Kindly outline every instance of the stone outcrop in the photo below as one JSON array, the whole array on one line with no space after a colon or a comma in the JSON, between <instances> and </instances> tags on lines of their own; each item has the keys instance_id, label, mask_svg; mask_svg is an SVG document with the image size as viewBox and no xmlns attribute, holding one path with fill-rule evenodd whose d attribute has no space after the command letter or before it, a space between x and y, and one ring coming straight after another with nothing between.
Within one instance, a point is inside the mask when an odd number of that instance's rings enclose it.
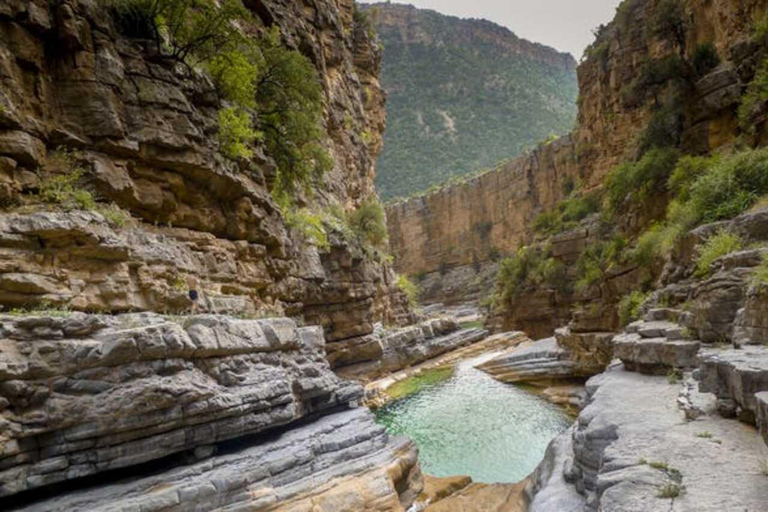
<instances>
[{"instance_id":1,"label":"stone outcrop","mask_svg":"<svg viewBox=\"0 0 768 512\"><path fill-rule=\"evenodd\" d=\"M617 366L587 382L588 400L573 429L553 442L537 474L548 476L539 485L530 508L533 512L551 510L654 511L682 510L687 511L761 510L768 494L768 482L760 472L762 442L755 432L717 414L713 396L696 398L705 403L706 414L693 421L683 421L683 412L676 407L680 385L670 384L665 377L639 375ZM556 476L544 469L551 467L562 472Z\"/></svg>"},{"instance_id":2,"label":"stone outcrop","mask_svg":"<svg viewBox=\"0 0 768 512\"><path fill-rule=\"evenodd\" d=\"M402 511L411 503L422 486L415 446L408 440L391 438L373 420L373 415L364 409L353 409L300 426L274 438L252 446L242 446L235 452L223 454L153 476L142 476L123 483L79 490L58 498L52 503L22 505L18 510L139 510L154 511L215 510L265 510L276 511L311 510L328 512L366 510L386 512Z\"/></svg>"},{"instance_id":3,"label":"stone outcrop","mask_svg":"<svg viewBox=\"0 0 768 512\"><path fill-rule=\"evenodd\" d=\"M362 398L362 387L335 376L325 356L325 341L320 327L298 328L291 319L243 320L213 315L166 317L149 313L103 316L74 313L60 316L1 317L0 397L0 495L22 505L48 496L51 484L66 483L67 490L86 486L96 474L101 486L55 497L56 510L109 509L188 510L194 506L269 509L316 505L323 510L357 510L362 502L376 510L402 510L422 489L415 448L409 441L390 439L366 409L346 409ZM117 474L143 476L126 484L112 484ZM144 477L148 463L166 470L152 477ZM30 505L31 509L47 509L49 502ZM333 503L355 498L340 509ZM163 492L152 491L162 482Z\"/></svg>"},{"instance_id":4,"label":"stone outcrop","mask_svg":"<svg viewBox=\"0 0 768 512\"><path fill-rule=\"evenodd\" d=\"M3 467L0 494L8 495L62 481L80 478L161 458L173 454L286 425L306 415L355 401L362 396L362 389L335 376L325 359L323 334L319 327L298 328L292 320L237 320L220 316L194 316L175 320L153 314L132 314L115 317L75 314L62 317L2 317L1 383L3 408Z\"/></svg>"},{"instance_id":5,"label":"stone outcrop","mask_svg":"<svg viewBox=\"0 0 768 512\"><path fill-rule=\"evenodd\" d=\"M718 398L718 408L724 416L737 416L743 421L754 424L762 413L763 406L759 401L757 395L768 391L768 348L761 346L749 347L737 349L722 350L708 350L702 354L701 368L699 374L700 382L699 389L703 392L713 393Z\"/></svg>"},{"instance_id":6,"label":"stone outcrop","mask_svg":"<svg viewBox=\"0 0 768 512\"><path fill-rule=\"evenodd\" d=\"M461 329L458 323L449 318L437 318L407 327L393 330L378 329L372 334L351 343L334 343L329 345L329 361L339 374L360 380L367 380L411 366L481 340L488 335L488 331L480 328Z\"/></svg>"},{"instance_id":7,"label":"stone outcrop","mask_svg":"<svg viewBox=\"0 0 768 512\"><path fill-rule=\"evenodd\" d=\"M699 361L698 355L701 344L698 340L685 339L683 328L675 321L682 312L663 308L650 310L646 315L644 320L631 323L623 332L612 339L614 356L622 361L627 369L644 373L667 373L671 370L680 369L689 369L697 366Z\"/></svg>"}]
</instances>

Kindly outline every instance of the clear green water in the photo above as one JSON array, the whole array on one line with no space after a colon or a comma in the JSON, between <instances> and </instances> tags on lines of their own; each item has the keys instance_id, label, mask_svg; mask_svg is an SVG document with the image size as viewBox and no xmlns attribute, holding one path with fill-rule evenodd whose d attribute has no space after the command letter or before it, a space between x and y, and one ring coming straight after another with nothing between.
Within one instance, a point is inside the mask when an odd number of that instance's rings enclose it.
<instances>
[{"instance_id":1,"label":"clear green water","mask_svg":"<svg viewBox=\"0 0 768 512\"><path fill-rule=\"evenodd\" d=\"M486 356L460 363L449 379L425 387L416 393L396 401L376 411L377 422L385 426L389 433L410 437L419 448L419 458L424 472L435 476L468 475L477 483L516 482L526 477L540 462L549 443L556 435L566 430L573 421L561 409L530 393L510 385L498 382L472 366L492 356Z\"/></svg>"}]
</instances>

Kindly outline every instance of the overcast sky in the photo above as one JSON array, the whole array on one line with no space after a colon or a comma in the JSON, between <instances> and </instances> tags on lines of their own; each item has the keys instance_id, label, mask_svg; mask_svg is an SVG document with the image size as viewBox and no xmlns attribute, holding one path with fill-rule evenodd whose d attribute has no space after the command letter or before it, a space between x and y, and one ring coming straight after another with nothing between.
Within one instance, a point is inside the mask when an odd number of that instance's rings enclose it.
<instances>
[{"instance_id":1,"label":"overcast sky","mask_svg":"<svg viewBox=\"0 0 768 512\"><path fill-rule=\"evenodd\" d=\"M538 42L572 54L579 61L585 47L593 40L591 30L602 23L606 23L612 19L620 0L412 0L395 2L412 4L420 8L432 9L442 13L467 18L484 18L509 28L519 36L534 42ZM372 0L360 0L369 4Z\"/></svg>"}]
</instances>

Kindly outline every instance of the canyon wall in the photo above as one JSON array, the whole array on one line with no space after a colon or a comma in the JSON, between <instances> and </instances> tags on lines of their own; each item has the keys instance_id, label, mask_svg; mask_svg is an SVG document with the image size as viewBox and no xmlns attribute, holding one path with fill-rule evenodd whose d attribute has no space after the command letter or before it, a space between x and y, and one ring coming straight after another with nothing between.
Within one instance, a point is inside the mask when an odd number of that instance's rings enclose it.
<instances>
[{"instance_id":1,"label":"canyon wall","mask_svg":"<svg viewBox=\"0 0 768 512\"><path fill-rule=\"evenodd\" d=\"M397 270L419 278L424 282L422 300L450 302L489 296L496 266L493 260L535 240L532 221L563 198L574 183L580 184L582 194L601 188L608 173L619 163L635 158L638 137L655 110L655 98L642 98L630 93L630 85L651 61L676 53L672 43L652 30L652 21L658 0L625 0L618 9L616 19L598 31L598 36L578 68L580 94L578 124L570 135L505 164L486 174L404 201L388 204L387 211L391 244ZM722 63L693 84L682 115L681 146L690 153L701 154L735 143L740 134L736 114L742 93L757 69L759 44L751 39L751 28L757 15L766 9L766 1L703 2L690 0L684 2L684 18L687 24L686 60L700 44L713 42ZM584 246L588 238L577 232L565 236L559 251L571 255L560 261L573 263L573 250ZM645 212L631 212L619 222L631 229L649 220Z\"/></svg>"},{"instance_id":2,"label":"canyon wall","mask_svg":"<svg viewBox=\"0 0 768 512\"><path fill-rule=\"evenodd\" d=\"M355 407L362 397L362 387L335 374L351 363L396 364L405 356L397 343L425 341L437 352L462 341L455 324L416 327L393 341L376 323L395 328L416 318L387 258L336 227L325 225L329 244L318 243L291 224L270 193L277 169L263 142L254 143L252 158L227 159L220 148L218 114L225 104L208 75L158 54L155 42L125 36L104 2L95 0L10 0L0 2L0 377L0 495L4 506L44 510L191 510L201 508L267 510L404 510L423 489L416 448L409 440L390 438L368 410ZM384 96L378 83L380 52L375 40L355 19L353 0L246 0L253 18L241 27L251 37L277 25L283 45L305 55L317 70L323 91L323 144L334 160L333 168L297 196L297 208L352 210L373 196L373 173L384 127ZM370 350L386 340L388 353Z\"/></svg>"},{"instance_id":3,"label":"canyon wall","mask_svg":"<svg viewBox=\"0 0 768 512\"><path fill-rule=\"evenodd\" d=\"M359 242L329 233L330 249L320 250L291 228L269 192L276 165L258 144L253 159L233 161L222 156L217 139L217 114L222 103L210 79L175 62L156 58L152 42L121 36L107 10L97 1L30 2L13 0L0 5L0 193L4 208L0 215L4 235L1 250L0 302L7 308L45 305L84 311L119 312L142 310L176 312L190 310L189 288L198 289L206 310L247 316L286 315L323 326L330 342L370 334L376 321L400 325L412 319L406 297L398 291L391 267L380 257L370 257ZM319 210L333 203L350 210L373 194L373 173L384 127L384 98L378 82L380 51L369 33L353 21L353 0L338 2L315 1L303 9L293 1L246 1L254 16L250 30L257 33L276 23L287 47L301 50L316 66L324 91L325 146L335 161L332 170L313 186L311 203ZM37 200L42 181L67 174L56 152L61 146L76 152L81 178L74 186L90 191L98 205L92 212L71 211ZM117 228L102 214L110 203L126 218Z\"/></svg>"}]
</instances>

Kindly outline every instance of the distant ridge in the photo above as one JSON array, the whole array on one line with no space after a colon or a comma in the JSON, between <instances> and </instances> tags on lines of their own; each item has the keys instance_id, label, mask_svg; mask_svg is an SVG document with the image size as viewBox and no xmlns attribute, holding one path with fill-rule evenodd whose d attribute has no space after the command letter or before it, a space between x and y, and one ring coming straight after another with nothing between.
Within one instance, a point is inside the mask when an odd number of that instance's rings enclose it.
<instances>
[{"instance_id":1,"label":"distant ridge","mask_svg":"<svg viewBox=\"0 0 768 512\"><path fill-rule=\"evenodd\" d=\"M576 61L570 54L520 38L508 29L486 20L457 18L403 4L381 3L363 6L374 24L384 48L382 83L388 94L388 125L384 140L384 149L377 166L376 186L383 199L406 196L421 191L455 176L465 175L517 155L552 133L564 134L571 129L575 119L577 94Z\"/></svg>"}]
</instances>

